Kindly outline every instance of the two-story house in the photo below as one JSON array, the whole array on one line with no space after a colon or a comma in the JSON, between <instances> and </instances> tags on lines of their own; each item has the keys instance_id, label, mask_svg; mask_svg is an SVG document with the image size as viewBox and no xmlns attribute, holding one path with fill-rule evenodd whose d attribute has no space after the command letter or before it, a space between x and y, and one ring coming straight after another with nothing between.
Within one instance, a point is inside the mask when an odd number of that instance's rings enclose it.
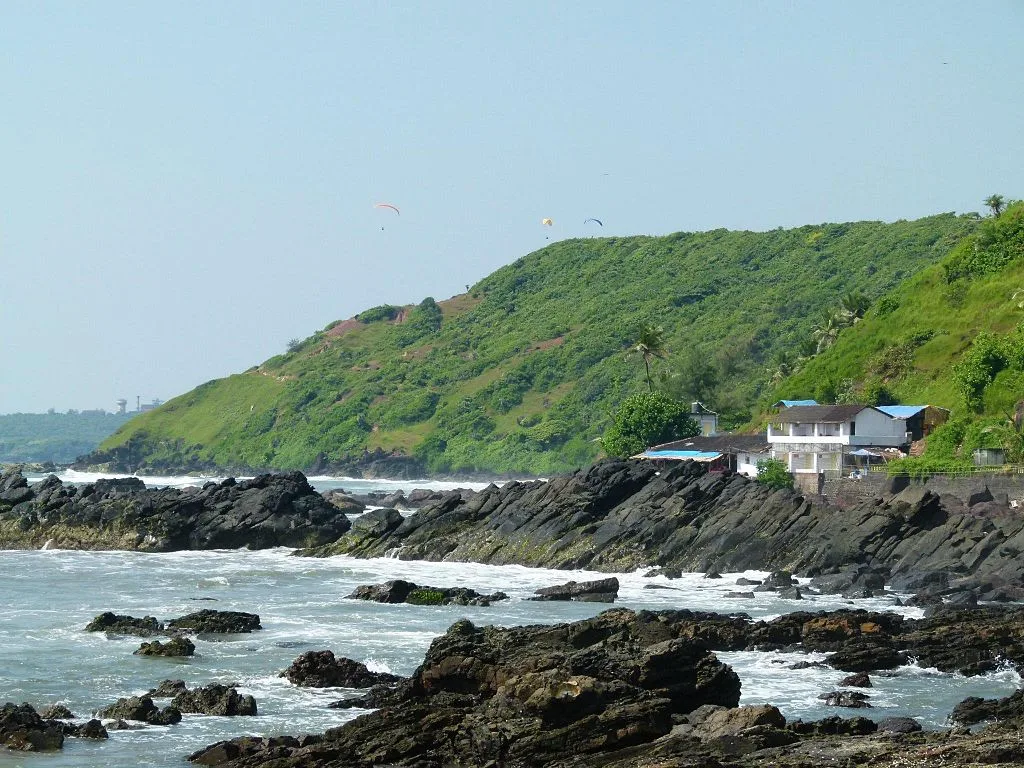
<instances>
[{"instance_id":1,"label":"two-story house","mask_svg":"<svg viewBox=\"0 0 1024 768\"><path fill-rule=\"evenodd\" d=\"M773 416L766 435L774 457L785 462L791 473L841 473L844 463L844 455L859 448L906 448L911 441L905 419L895 418L872 406L851 404L847 405L813 405L788 407Z\"/></svg>"}]
</instances>

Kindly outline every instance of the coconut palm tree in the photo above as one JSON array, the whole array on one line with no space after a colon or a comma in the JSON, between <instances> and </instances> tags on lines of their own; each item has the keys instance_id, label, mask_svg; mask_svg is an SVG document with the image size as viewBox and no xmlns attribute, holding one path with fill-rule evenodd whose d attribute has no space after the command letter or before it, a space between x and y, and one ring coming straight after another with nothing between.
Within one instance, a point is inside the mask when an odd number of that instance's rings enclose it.
<instances>
[{"instance_id":1,"label":"coconut palm tree","mask_svg":"<svg viewBox=\"0 0 1024 768\"><path fill-rule=\"evenodd\" d=\"M664 331L662 327L646 324L640 329L637 339L630 352L638 354L642 357L645 365L646 375L649 391L653 392L653 383L651 378L650 361L654 358L664 359L667 352L664 341Z\"/></svg>"},{"instance_id":2,"label":"coconut palm tree","mask_svg":"<svg viewBox=\"0 0 1024 768\"><path fill-rule=\"evenodd\" d=\"M798 369L798 361L788 350L781 350L777 355L771 368L769 382L772 386L776 386L781 383L784 379L793 374Z\"/></svg>"},{"instance_id":3,"label":"coconut palm tree","mask_svg":"<svg viewBox=\"0 0 1024 768\"><path fill-rule=\"evenodd\" d=\"M998 217L1002 212L1004 205L1004 199L1002 195L996 194L990 195L983 203L991 209L993 217Z\"/></svg>"},{"instance_id":4,"label":"coconut palm tree","mask_svg":"<svg viewBox=\"0 0 1024 768\"><path fill-rule=\"evenodd\" d=\"M829 309L824 311L818 324L813 330L813 336L816 342L816 352L820 353L834 344L840 332L847 324L842 313L835 309Z\"/></svg>"},{"instance_id":5,"label":"coconut palm tree","mask_svg":"<svg viewBox=\"0 0 1024 768\"><path fill-rule=\"evenodd\" d=\"M870 305L870 301L865 294L860 291L850 291L841 298L841 310L846 319L853 324L863 317Z\"/></svg>"}]
</instances>

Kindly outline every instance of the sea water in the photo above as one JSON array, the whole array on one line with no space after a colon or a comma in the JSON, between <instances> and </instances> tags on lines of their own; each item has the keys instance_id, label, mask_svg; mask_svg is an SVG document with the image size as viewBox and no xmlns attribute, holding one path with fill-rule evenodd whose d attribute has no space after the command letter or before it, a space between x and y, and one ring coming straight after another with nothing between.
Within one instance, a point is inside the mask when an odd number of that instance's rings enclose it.
<instances>
[{"instance_id":1,"label":"sea water","mask_svg":"<svg viewBox=\"0 0 1024 768\"><path fill-rule=\"evenodd\" d=\"M327 703L356 693L345 689L307 689L295 687L279 675L300 653L325 649L366 663L373 670L408 675L418 666L432 639L463 616L480 625L546 624L589 618L609 606L590 603L533 602L527 599L541 586L606 577L603 573L447 562L432 563L385 558L362 560L341 556L323 559L299 558L284 548L260 551L239 550L153 554L48 550L0 552L0 617L0 702L27 702L39 708L62 702L81 719L125 696L143 694L165 679L183 679L190 688L219 681L257 698L257 717L219 717L187 714L177 725L111 732L107 742L68 738L60 754L26 755L0 751L0 767L185 766L188 753L217 740L243 735L272 735L320 732L364 713L360 709L330 710ZM943 728L951 708L965 696L1002 697L1016 690L1021 678L1010 669L971 679L912 666L872 678L871 710L826 708L817 696L835 690L844 673L826 668L788 669L796 661L822 659L821 654L724 652L717 655L735 669L742 680L742 704L775 703L788 718L814 719L832 715L915 716L926 728ZM686 573L681 579L645 578L639 573L617 574L621 584L617 605L637 609L684 608L771 617L797 610L829 610L852 605L836 595L786 601L769 592L744 599L725 598L739 576L762 578L764 573L725 574L721 580ZM168 619L206 608L259 613L263 629L249 634L196 637L196 656L180 659L133 656L142 639L83 632L86 623L103 611ZM505 591L511 598L488 607L388 605L344 599L355 587L397 578L442 587L466 586L482 592ZM856 601L856 607L921 615L886 596Z\"/></svg>"}]
</instances>

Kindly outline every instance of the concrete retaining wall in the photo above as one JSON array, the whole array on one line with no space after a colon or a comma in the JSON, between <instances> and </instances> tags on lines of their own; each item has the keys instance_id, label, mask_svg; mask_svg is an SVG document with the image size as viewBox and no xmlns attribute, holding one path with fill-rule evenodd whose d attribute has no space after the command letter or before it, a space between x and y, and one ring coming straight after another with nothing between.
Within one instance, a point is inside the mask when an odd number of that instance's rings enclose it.
<instances>
[{"instance_id":1,"label":"concrete retaining wall","mask_svg":"<svg viewBox=\"0 0 1024 768\"><path fill-rule=\"evenodd\" d=\"M952 496L965 503L973 492L987 487L990 493L999 501L1003 500L1003 496L1024 506L1024 473L981 473L968 477L932 476L924 480L908 479L904 482L910 485L923 486L939 494ZM825 479L820 492L832 503L843 508L851 507L863 501L879 497L894 490L891 480L885 473L868 473L863 479L855 480L848 477ZM812 492L809 487L805 487L805 492Z\"/></svg>"}]
</instances>

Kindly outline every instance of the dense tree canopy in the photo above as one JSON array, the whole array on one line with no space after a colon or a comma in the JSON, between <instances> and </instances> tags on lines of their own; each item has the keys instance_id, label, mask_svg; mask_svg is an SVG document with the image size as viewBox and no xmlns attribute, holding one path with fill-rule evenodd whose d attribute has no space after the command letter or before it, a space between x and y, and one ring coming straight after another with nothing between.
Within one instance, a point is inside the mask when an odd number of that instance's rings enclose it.
<instances>
[{"instance_id":1,"label":"dense tree canopy","mask_svg":"<svg viewBox=\"0 0 1024 768\"><path fill-rule=\"evenodd\" d=\"M688 405L659 392L648 392L634 395L626 399L615 413L613 422L602 437L602 446L609 456L626 457L636 454L651 446L700 434L699 425L690 417Z\"/></svg>"}]
</instances>

